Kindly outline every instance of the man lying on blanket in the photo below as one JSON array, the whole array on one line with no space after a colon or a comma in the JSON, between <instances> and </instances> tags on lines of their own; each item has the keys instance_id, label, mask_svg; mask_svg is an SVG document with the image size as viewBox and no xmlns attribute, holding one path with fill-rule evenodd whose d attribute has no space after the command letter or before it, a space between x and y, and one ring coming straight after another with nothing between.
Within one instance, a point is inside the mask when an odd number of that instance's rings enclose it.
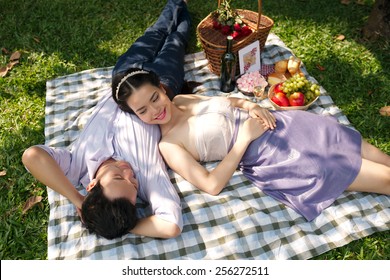
<instances>
[{"instance_id":1,"label":"man lying on blanket","mask_svg":"<svg viewBox=\"0 0 390 280\"><path fill-rule=\"evenodd\" d=\"M91 117L79 137L72 145L70 150L63 148L53 148L42 145L32 146L23 153L23 162L34 177L52 189L68 198L81 212L82 219L90 231L109 239L118 237L129 232L136 234L154 237L167 238L174 237L181 233L182 227L182 217L179 197L167 174L165 165L159 153L157 144L161 135L158 127L145 125L135 117L120 111L108 92L107 96L96 107ZM137 220L135 204L137 195L142 199L149 203L154 215ZM81 183L89 192L85 199L75 188Z\"/></svg>"},{"instance_id":2,"label":"man lying on blanket","mask_svg":"<svg viewBox=\"0 0 390 280\"><path fill-rule=\"evenodd\" d=\"M80 136L73 144L71 149L56 149L41 145L34 146L26 150L23 156L23 162L32 175L44 184L66 197L76 206L83 221L89 230L109 239L118 237L128 232L152 237L167 238L174 237L180 234L183 226L179 197L167 174L165 165L159 153L157 144L160 139L159 127L145 125L137 118L119 110L109 92L107 97L99 104ZM128 68L138 67L158 73L171 98L181 91L184 81L184 57L190 29L190 20L186 2L182 0L168 0L156 23L147 29L143 35L120 57L112 73L125 72ZM137 195L150 204L154 215L137 221L135 205ZM74 187L81 184L87 188L88 194L85 199Z\"/></svg>"}]
</instances>

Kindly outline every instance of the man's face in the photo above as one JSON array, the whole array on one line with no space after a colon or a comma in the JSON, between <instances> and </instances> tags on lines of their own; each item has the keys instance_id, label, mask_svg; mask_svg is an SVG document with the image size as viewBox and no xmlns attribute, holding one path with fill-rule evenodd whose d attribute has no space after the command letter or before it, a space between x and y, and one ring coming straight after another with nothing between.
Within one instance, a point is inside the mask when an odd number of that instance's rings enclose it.
<instances>
[{"instance_id":1,"label":"man's face","mask_svg":"<svg viewBox=\"0 0 390 280\"><path fill-rule=\"evenodd\" d=\"M95 179L100 181L104 193L107 198L111 200L118 198L127 198L135 206L137 195L138 183L134 176L133 170L128 162L124 161L108 160L102 164L97 171Z\"/></svg>"}]
</instances>

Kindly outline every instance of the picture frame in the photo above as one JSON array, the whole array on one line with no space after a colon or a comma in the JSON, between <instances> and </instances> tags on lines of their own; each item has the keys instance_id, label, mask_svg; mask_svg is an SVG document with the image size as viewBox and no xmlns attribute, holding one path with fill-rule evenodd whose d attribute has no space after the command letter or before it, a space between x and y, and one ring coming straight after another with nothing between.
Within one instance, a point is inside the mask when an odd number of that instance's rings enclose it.
<instances>
[{"instance_id":1,"label":"picture frame","mask_svg":"<svg viewBox=\"0 0 390 280\"><path fill-rule=\"evenodd\" d=\"M251 72L258 71L261 69L260 55L260 45L258 40L256 40L256 41L238 51L239 62L240 72L241 75L247 72Z\"/></svg>"}]
</instances>

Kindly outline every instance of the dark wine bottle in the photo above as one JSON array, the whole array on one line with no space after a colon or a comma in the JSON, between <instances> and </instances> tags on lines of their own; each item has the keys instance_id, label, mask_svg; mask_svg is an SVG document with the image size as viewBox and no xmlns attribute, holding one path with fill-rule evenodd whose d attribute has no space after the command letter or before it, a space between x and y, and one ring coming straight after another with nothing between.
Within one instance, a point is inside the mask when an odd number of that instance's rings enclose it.
<instances>
[{"instance_id":1,"label":"dark wine bottle","mask_svg":"<svg viewBox=\"0 0 390 280\"><path fill-rule=\"evenodd\" d=\"M221 59L220 80L220 90L223 92L230 92L234 90L235 86L235 82L236 62L236 57L234 53L232 51L233 37L231 36L227 36L227 45L226 52L222 55Z\"/></svg>"}]
</instances>

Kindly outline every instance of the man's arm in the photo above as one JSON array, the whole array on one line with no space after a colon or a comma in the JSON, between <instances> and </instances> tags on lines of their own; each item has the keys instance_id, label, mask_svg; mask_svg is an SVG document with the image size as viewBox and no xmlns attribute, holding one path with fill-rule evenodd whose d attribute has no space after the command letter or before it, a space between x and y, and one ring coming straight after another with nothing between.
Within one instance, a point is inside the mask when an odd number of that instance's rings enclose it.
<instances>
[{"instance_id":1,"label":"man's arm","mask_svg":"<svg viewBox=\"0 0 390 280\"><path fill-rule=\"evenodd\" d=\"M146 236L156 238L173 238L178 236L181 232L180 228L175 224L164 220L157 217L157 216L153 215L139 220L135 228L130 231L132 233L138 235Z\"/></svg>"},{"instance_id":2,"label":"man's arm","mask_svg":"<svg viewBox=\"0 0 390 280\"><path fill-rule=\"evenodd\" d=\"M84 197L77 191L73 185L65 175L63 171L58 164L48 152L43 149L36 146L34 146L27 149L24 153L22 157L22 161L25 166L34 177L42 183L62 195L69 199L79 210L81 207Z\"/></svg>"},{"instance_id":3,"label":"man's arm","mask_svg":"<svg viewBox=\"0 0 390 280\"><path fill-rule=\"evenodd\" d=\"M165 238L173 237L180 233L183 225L182 215L181 211L180 198L174 186L173 186L164 163L158 149L158 142L160 139L160 129L156 126L144 124L138 117L124 113L118 117L117 123L120 124L115 131L114 148L118 154L128 160L135 169L136 177L139 183L138 195L143 201L148 202L153 216L140 220L133 232L137 234Z\"/></svg>"}]
</instances>

